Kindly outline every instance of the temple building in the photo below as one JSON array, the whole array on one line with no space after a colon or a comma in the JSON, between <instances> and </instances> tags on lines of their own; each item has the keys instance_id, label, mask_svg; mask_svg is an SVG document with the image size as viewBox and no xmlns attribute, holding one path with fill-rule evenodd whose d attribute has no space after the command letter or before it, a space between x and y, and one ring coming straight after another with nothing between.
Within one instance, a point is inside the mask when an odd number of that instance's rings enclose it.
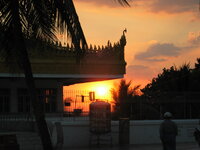
<instances>
[{"instance_id":1,"label":"temple building","mask_svg":"<svg viewBox=\"0 0 200 150\"><path fill-rule=\"evenodd\" d=\"M31 41L29 45L29 54L34 77L37 90L38 96L43 102L44 107L46 114L58 114L63 113L64 108L63 95L63 86L66 86L78 83L82 83L96 81L100 81L114 79L123 78L125 71L126 63L124 59L124 48L126 44L126 39L124 33L120 38L119 42L112 44L110 42L105 46L90 46L86 48L85 53L81 57L80 62L77 62L77 55L73 47L68 45L60 46L62 45L54 43L50 43L47 41L42 41L38 42ZM30 102L28 92L25 81L23 73L13 66L11 70L0 58L0 113L27 113L31 111Z\"/></svg>"}]
</instances>

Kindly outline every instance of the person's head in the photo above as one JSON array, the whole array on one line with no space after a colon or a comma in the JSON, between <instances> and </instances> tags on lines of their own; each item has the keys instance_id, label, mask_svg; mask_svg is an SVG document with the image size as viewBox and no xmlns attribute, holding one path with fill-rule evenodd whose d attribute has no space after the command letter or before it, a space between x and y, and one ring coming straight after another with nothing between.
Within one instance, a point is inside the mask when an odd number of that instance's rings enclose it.
<instances>
[{"instance_id":1,"label":"person's head","mask_svg":"<svg viewBox=\"0 0 200 150\"><path fill-rule=\"evenodd\" d=\"M164 115L164 119L171 119L172 118L172 114L169 112L165 112Z\"/></svg>"}]
</instances>

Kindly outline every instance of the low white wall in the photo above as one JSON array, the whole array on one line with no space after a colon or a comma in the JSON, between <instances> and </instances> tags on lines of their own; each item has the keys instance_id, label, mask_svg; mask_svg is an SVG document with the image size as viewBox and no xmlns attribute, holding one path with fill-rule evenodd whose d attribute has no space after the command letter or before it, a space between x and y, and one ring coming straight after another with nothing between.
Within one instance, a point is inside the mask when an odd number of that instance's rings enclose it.
<instances>
[{"instance_id":1,"label":"low white wall","mask_svg":"<svg viewBox=\"0 0 200 150\"><path fill-rule=\"evenodd\" d=\"M162 120L154 120L156 121L149 120L145 120L143 121L130 121L130 144L155 144L160 143L159 134L159 127ZM90 133L89 130L89 121L70 121L72 122L66 121L61 121L63 127L64 135L64 147L85 147L89 146ZM178 131L177 142L195 142L193 135L194 129L199 127L199 120L173 120L177 123L178 127ZM112 131L113 145L118 145L119 141L118 142L119 129L119 125L118 121L112 121ZM54 130L53 137L56 134Z\"/></svg>"},{"instance_id":2,"label":"low white wall","mask_svg":"<svg viewBox=\"0 0 200 150\"><path fill-rule=\"evenodd\" d=\"M146 120L144 121L130 121L130 144L149 144L160 143L159 134L159 127L162 121L163 120L158 120L150 121ZM194 129L199 127L199 121L197 120L174 120L176 123L178 127L178 131L177 142L195 142L194 136L193 135Z\"/></svg>"}]
</instances>

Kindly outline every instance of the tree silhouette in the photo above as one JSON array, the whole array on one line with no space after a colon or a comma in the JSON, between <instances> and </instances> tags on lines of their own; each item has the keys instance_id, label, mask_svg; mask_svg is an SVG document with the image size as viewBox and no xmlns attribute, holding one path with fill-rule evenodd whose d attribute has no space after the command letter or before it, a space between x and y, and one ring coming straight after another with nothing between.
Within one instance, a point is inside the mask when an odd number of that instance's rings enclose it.
<instances>
[{"instance_id":1,"label":"tree silhouette","mask_svg":"<svg viewBox=\"0 0 200 150\"><path fill-rule=\"evenodd\" d=\"M129 117L130 115L130 105L131 101L135 98L134 97L139 95L139 91L140 85L134 86L136 87L131 88L131 81L127 82L126 81L125 79L122 79L117 87L117 88L110 89L112 90L111 91L115 106L115 112L118 113L119 117Z\"/></svg>"},{"instance_id":2,"label":"tree silhouette","mask_svg":"<svg viewBox=\"0 0 200 150\"><path fill-rule=\"evenodd\" d=\"M84 36L74 8L72 0L65 1L61 1L53 0L49 1L41 0L43 1L33 0L0 0L0 10L1 14L0 16L1 26L0 30L2 35L0 44L1 48L2 55L7 64L18 64L18 66L24 73L26 82L29 92L34 114L41 139L43 145L43 149L47 150L53 150L52 146L51 141L45 120L43 108L37 96L36 92L35 85L30 62L28 55L26 44L26 40L31 38L40 39L47 39L55 42L55 32L57 28L62 32L65 30L67 30L72 39L72 42L77 51L77 57L79 57L83 50L85 45L86 45L86 41Z\"/></svg>"},{"instance_id":3,"label":"tree silhouette","mask_svg":"<svg viewBox=\"0 0 200 150\"><path fill-rule=\"evenodd\" d=\"M175 66L173 66L168 69L164 68L162 73L158 74L158 76L157 77L152 79L151 83L147 84L142 90L142 91L146 96L151 98L152 100L157 98L161 96L164 96L166 92L184 92L189 90L191 82L190 83L191 73L191 69L189 64L185 64L178 68Z\"/></svg>"},{"instance_id":4,"label":"tree silhouette","mask_svg":"<svg viewBox=\"0 0 200 150\"><path fill-rule=\"evenodd\" d=\"M184 64L178 68L175 66L173 66L168 69L164 68L162 72L163 73L158 74L158 76L152 79L151 83L147 84L142 90L143 94L152 104L158 108L162 105L163 111L173 111L173 112L177 118L189 117L192 118L199 117L199 113L200 113L197 107L199 107L198 99L200 90L200 70L199 68L200 60L198 57L196 62L193 69L192 67L191 69L190 64ZM174 107L176 103L177 104L176 107Z\"/></svg>"}]
</instances>

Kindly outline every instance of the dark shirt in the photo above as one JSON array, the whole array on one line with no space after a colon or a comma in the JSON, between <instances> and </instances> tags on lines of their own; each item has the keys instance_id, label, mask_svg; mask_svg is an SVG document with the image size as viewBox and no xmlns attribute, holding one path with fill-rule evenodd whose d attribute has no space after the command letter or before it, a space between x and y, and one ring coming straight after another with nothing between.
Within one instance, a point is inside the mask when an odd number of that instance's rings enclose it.
<instances>
[{"instance_id":1,"label":"dark shirt","mask_svg":"<svg viewBox=\"0 0 200 150\"><path fill-rule=\"evenodd\" d=\"M160 137L162 141L164 139L162 138L172 137L176 137L176 136L178 133L177 125L172 121L169 119L167 119L163 121L160 126Z\"/></svg>"}]
</instances>

